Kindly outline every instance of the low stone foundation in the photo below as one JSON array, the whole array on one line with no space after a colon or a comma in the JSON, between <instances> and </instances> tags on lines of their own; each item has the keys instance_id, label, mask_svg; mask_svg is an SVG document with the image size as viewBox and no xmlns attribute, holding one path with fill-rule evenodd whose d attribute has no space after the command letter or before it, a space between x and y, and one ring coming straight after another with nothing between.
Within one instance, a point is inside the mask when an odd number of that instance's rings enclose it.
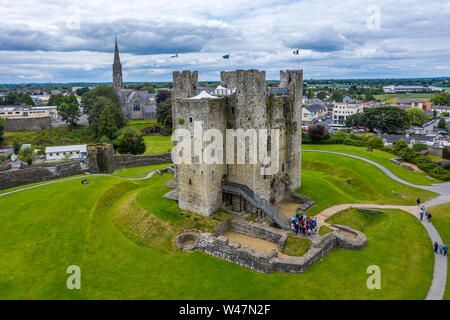
<instances>
[{"instance_id":1,"label":"low stone foundation","mask_svg":"<svg viewBox=\"0 0 450 320\"><path fill-rule=\"evenodd\" d=\"M255 252L254 248L250 247L241 248L240 244L236 242L229 243L229 239L221 235L227 231L231 231L273 242L278 244L280 252L282 251L288 234L284 231L240 219L233 219L221 223L215 230L214 234L208 233L197 233L198 237L193 245L189 245L190 250L198 250L256 271L266 273L278 272L297 273L302 273L311 265L337 247L355 250L364 248L366 246L367 238L364 234L347 226L339 225L333 225L343 232L335 231L329 233L323 237L316 243L312 243L309 249L302 257L279 258L275 249L268 253L262 252ZM192 230L187 230L177 236L176 243L181 250L186 250L186 246L183 242L183 238L192 241Z\"/></svg>"}]
</instances>

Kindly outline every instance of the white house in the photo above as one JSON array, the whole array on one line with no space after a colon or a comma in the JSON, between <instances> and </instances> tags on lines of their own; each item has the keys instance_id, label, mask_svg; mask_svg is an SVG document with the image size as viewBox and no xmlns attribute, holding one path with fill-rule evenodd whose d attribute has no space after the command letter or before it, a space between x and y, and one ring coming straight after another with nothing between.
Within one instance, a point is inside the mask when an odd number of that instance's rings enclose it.
<instances>
[{"instance_id":1,"label":"white house","mask_svg":"<svg viewBox=\"0 0 450 320\"><path fill-rule=\"evenodd\" d=\"M337 104L336 102L333 109L332 116L333 124L338 125L345 125L345 122L348 116L358 113L362 113L363 111L363 105L361 104L338 103Z\"/></svg>"},{"instance_id":2,"label":"white house","mask_svg":"<svg viewBox=\"0 0 450 320\"><path fill-rule=\"evenodd\" d=\"M86 157L87 149L87 145L72 145L68 146L47 147L45 151L46 155L46 161L60 161L64 160L68 158L74 160L82 160Z\"/></svg>"}]
</instances>

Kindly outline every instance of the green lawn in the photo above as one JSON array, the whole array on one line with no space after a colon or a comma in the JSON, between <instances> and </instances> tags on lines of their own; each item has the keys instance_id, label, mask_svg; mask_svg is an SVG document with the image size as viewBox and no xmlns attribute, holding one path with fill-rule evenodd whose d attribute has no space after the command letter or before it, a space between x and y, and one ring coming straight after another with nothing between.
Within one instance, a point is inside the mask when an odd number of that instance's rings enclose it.
<instances>
[{"instance_id":1,"label":"green lawn","mask_svg":"<svg viewBox=\"0 0 450 320\"><path fill-rule=\"evenodd\" d=\"M330 151L346 153L366 158L376 162L385 167L401 179L419 185L430 185L434 183L442 182L432 178L428 178L426 173L422 172L413 172L407 169L397 165L391 162L390 159L397 157L392 154L378 150L373 150L372 152L368 152L366 147L358 147L339 144L340 145L303 145L301 149L327 150ZM306 151L303 155L307 154Z\"/></svg>"},{"instance_id":2,"label":"green lawn","mask_svg":"<svg viewBox=\"0 0 450 320\"><path fill-rule=\"evenodd\" d=\"M432 93L392 93L390 94L386 94L374 95L374 98L383 102L387 103L396 104L397 99L411 99L422 100L426 102L430 101L434 96L434 94Z\"/></svg>"},{"instance_id":3,"label":"green lawn","mask_svg":"<svg viewBox=\"0 0 450 320\"><path fill-rule=\"evenodd\" d=\"M119 169L113 172L113 176L114 175L121 177L136 178L141 178L145 177L149 173L156 170L165 168L166 167L170 165L172 163L166 163L168 164L163 164L147 166L136 167Z\"/></svg>"},{"instance_id":4,"label":"green lawn","mask_svg":"<svg viewBox=\"0 0 450 320\"><path fill-rule=\"evenodd\" d=\"M311 245L311 240L305 238L301 238L293 234L289 233L286 240L285 246L283 250L283 253L290 256L301 256L305 254L307 252Z\"/></svg>"},{"instance_id":5,"label":"green lawn","mask_svg":"<svg viewBox=\"0 0 450 320\"><path fill-rule=\"evenodd\" d=\"M146 136L144 137L144 141L146 145L146 150L145 154L160 154L168 152L169 149L172 150L173 146L171 139L171 136L168 136L156 135L154 136Z\"/></svg>"},{"instance_id":6,"label":"green lawn","mask_svg":"<svg viewBox=\"0 0 450 320\"><path fill-rule=\"evenodd\" d=\"M158 123L157 120L137 120L135 121L130 121L126 124L129 126L131 126L139 130L139 131L144 128L159 124Z\"/></svg>"},{"instance_id":7,"label":"green lawn","mask_svg":"<svg viewBox=\"0 0 450 320\"><path fill-rule=\"evenodd\" d=\"M430 285L433 265L427 235L415 218L402 212L394 212L381 222L367 228L368 246L358 251L337 249L316 263L303 274L262 274L199 252L180 252L173 247L173 235L188 226L210 231L217 221L209 218L180 216L175 202L161 197L170 190L162 184L174 177L170 173L134 182L111 176L91 176L89 185L80 185L81 178L0 197L0 299L424 299ZM380 266L382 274L382 290L370 290L366 287L367 267L374 264ZM78 265L81 269L81 290L68 290L66 268L70 265ZM308 186L316 176L323 181L312 169L302 174ZM323 191L339 193L338 188ZM217 214L224 220L227 215Z\"/></svg>"},{"instance_id":8,"label":"green lawn","mask_svg":"<svg viewBox=\"0 0 450 320\"><path fill-rule=\"evenodd\" d=\"M439 233L445 244L448 246L450 245L450 203L446 203L441 205L429 208L429 210L432 214L432 221ZM450 263L448 266L447 275L446 290L444 296L444 300L450 300Z\"/></svg>"},{"instance_id":9,"label":"green lawn","mask_svg":"<svg viewBox=\"0 0 450 320\"><path fill-rule=\"evenodd\" d=\"M319 231L319 235L323 236L334 231L334 230L324 225L322 225L321 227L320 225Z\"/></svg>"},{"instance_id":10,"label":"green lawn","mask_svg":"<svg viewBox=\"0 0 450 320\"><path fill-rule=\"evenodd\" d=\"M375 166L360 160L335 154L331 154L316 152L302 152L302 187L297 191L316 201L316 205L307 211L309 215L314 215L320 212L324 209L337 204L350 203L370 203L385 204L414 205L418 196L424 201L433 197L437 196L437 194L427 191L410 187L402 184L391 179ZM399 198L392 193L402 194L405 198Z\"/></svg>"}]
</instances>

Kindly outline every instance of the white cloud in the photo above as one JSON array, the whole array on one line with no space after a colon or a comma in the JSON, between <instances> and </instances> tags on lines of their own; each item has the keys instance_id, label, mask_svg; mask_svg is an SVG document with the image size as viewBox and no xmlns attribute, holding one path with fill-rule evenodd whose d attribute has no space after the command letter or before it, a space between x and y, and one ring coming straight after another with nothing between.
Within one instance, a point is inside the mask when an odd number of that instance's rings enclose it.
<instances>
[{"instance_id":1,"label":"white cloud","mask_svg":"<svg viewBox=\"0 0 450 320\"><path fill-rule=\"evenodd\" d=\"M113 0L80 1L26 0L2 0L0 27L0 82L15 82L19 76L42 77L33 79L45 81L110 81L114 35L119 38L125 81L146 81L169 80L173 69L198 69L204 80L218 79L220 69L239 68L258 68L267 70L267 78L277 78L279 69L297 68L299 64L305 70L305 78L446 76L450 46L450 2L439 0L422 1L416 0L376 1L381 10L381 30L367 29L368 8L374 1L360 0L345 0L337 2L332 0L285 1L275 0L234 1L174 0L136 0L132 2ZM178 62L169 56L178 49L181 53ZM300 48L300 57L294 57L290 52L295 48ZM231 53L231 61L224 61L221 56Z\"/></svg>"}]
</instances>

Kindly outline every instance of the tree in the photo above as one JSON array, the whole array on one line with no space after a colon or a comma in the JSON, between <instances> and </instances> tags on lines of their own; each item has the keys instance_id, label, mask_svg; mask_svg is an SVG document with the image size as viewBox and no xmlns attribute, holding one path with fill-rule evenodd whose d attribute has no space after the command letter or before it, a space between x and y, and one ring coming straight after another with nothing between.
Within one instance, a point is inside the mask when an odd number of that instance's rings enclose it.
<instances>
[{"instance_id":1,"label":"tree","mask_svg":"<svg viewBox=\"0 0 450 320\"><path fill-rule=\"evenodd\" d=\"M325 127L322 125L313 125L315 126L310 126L308 130L308 135L311 140L320 140L327 139L329 138L329 134Z\"/></svg>"},{"instance_id":2,"label":"tree","mask_svg":"<svg viewBox=\"0 0 450 320\"><path fill-rule=\"evenodd\" d=\"M63 95L61 94L52 94L49 99L47 105L50 106L58 106L62 103L63 99Z\"/></svg>"},{"instance_id":3,"label":"tree","mask_svg":"<svg viewBox=\"0 0 450 320\"><path fill-rule=\"evenodd\" d=\"M19 154L19 159L24 162L25 162L29 165L31 165L33 163L34 155L34 151L32 148L28 147L29 148L24 148Z\"/></svg>"},{"instance_id":4,"label":"tree","mask_svg":"<svg viewBox=\"0 0 450 320\"><path fill-rule=\"evenodd\" d=\"M407 113L410 125L413 125L420 126L425 122L426 122L428 118L425 114L423 110L416 108L411 108L405 111Z\"/></svg>"},{"instance_id":5,"label":"tree","mask_svg":"<svg viewBox=\"0 0 450 320\"><path fill-rule=\"evenodd\" d=\"M104 110L107 109L106 113L103 117L103 122L108 114L108 126L117 128L116 130L121 128L126 125L122 109L119 107L112 101L110 99L103 96L98 96L93 104L89 110L88 119L90 128L97 134L97 138L102 137L104 134L100 134L99 127L100 118ZM104 121L101 125L105 126ZM111 139L108 135L107 137Z\"/></svg>"},{"instance_id":6,"label":"tree","mask_svg":"<svg viewBox=\"0 0 450 320\"><path fill-rule=\"evenodd\" d=\"M403 140L401 139L397 141L394 146L394 152L397 154L399 154L403 149L408 148L408 144Z\"/></svg>"},{"instance_id":7,"label":"tree","mask_svg":"<svg viewBox=\"0 0 450 320\"><path fill-rule=\"evenodd\" d=\"M81 112L79 108L78 103L72 103L74 102L69 103L63 102L58 108L60 116L61 116L62 120L71 125L71 126L75 126L81 115Z\"/></svg>"},{"instance_id":8,"label":"tree","mask_svg":"<svg viewBox=\"0 0 450 320\"><path fill-rule=\"evenodd\" d=\"M169 128L172 128L172 103L171 98L168 98L168 99L159 104L157 108L156 115L157 121L165 126Z\"/></svg>"},{"instance_id":9,"label":"tree","mask_svg":"<svg viewBox=\"0 0 450 320\"><path fill-rule=\"evenodd\" d=\"M104 107L109 106L110 110L114 117L117 128L123 128L126 124L126 120L123 113L120 102L119 98L115 89L111 86L104 85L100 85L89 91L82 96L81 103L84 113L88 114L88 118L89 124L93 131L97 132L97 121Z\"/></svg>"},{"instance_id":10,"label":"tree","mask_svg":"<svg viewBox=\"0 0 450 320\"><path fill-rule=\"evenodd\" d=\"M341 91L336 90L334 91L333 92L330 98L330 99L335 101L338 102L342 102L344 97L344 93Z\"/></svg>"},{"instance_id":11,"label":"tree","mask_svg":"<svg viewBox=\"0 0 450 320\"><path fill-rule=\"evenodd\" d=\"M436 105L450 105L450 94L446 93L447 92L443 92L438 95L436 95L433 99L433 104Z\"/></svg>"},{"instance_id":12,"label":"tree","mask_svg":"<svg viewBox=\"0 0 450 320\"><path fill-rule=\"evenodd\" d=\"M132 127L126 127L122 129L120 136L116 140L115 144L119 153L124 154L133 154L135 155L144 153L146 149L146 146L142 135L136 128Z\"/></svg>"},{"instance_id":13,"label":"tree","mask_svg":"<svg viewBox=\"0 0 450 320\"><path fill-rule=\"evenodd\" d=\"M375 137L370 138L368 142L368 143L370 147L379 149L383 147L384 145L382 138L377 136L373 136Z\"/></svg>"},{"instance_id":14,"label":"tree","mask_svg":"<svg viewBox=\"0 0 450 320\"><path fill-rule=\"evenodd\" d=\"M415 143L412 147L413 150L417 152L424 151L424 150L428 150L427 145L418 143Z\"/></svg>"},{"instance_id":15,"label":"tree","mask_svg":"<svg viewBox=\"0 0 450 320\"><path fill-rule=\"evenodd\" d=\"M2 118L0 118L0 146L3 142L3 138L4 130L5 120Z\"/></svg>"},{"instance_id":16,"label":"tree","mask_svg":"<svg viewBox=\"0 0 450 320\"><path fill-rule=\"evenodd\" d=\"M112 112L110 106L105 106L101 112L101 113L98 119L97 130L97 137L106 137L112 140L117 136L118 127L117 126ZM105 99L107 98L102 98Z\"/></svg>"},{"instance_id":17,"label":"tree","mask_svg":"<svg viewBox=\"0 0 450 320\"><path fill-rule=\"evenodd\" d=\"M157 94L155 99L158 106L159 106L159 104L170 98L171 98L171 92L167 90L159 90L157 93Z\"/></svg>"},{"instance_id":18,"label":"tree","mask_svg":"<svg viewBox=\"0 0 450 320\"><path fill-rule=\"evenodd\" d=\"M438 123L438 128L441 129L447 129L447 125L445 119L443 118L441 118Z\"/></svg>"},{"instance_id":19,"label":"tree","mask_svg":"<svg viewBox=\"0 0 450 320\"><path fill-rule=\"evenodd\" d=\"M433 118L435 119L437 116L437 110L433 110Z\"/></svg>"},{"instance_id":20,"label":"tree","mask_svg":"<svg viewBox=\"0 0 450 320\"><path fill-rule=\"evenodd\" d=\"M89 91L89 88L87 87L83 87L78 89L74 92L79 96L81 96L85 93Z\"/></svg>"},{"instance_id":21,"label":"tree","mask_svg":"<svg viewBox=\"0 0 450 320\"><path fill-rule=\"evenodd\" d=\"M326 91L320 91L319 93L318 91L317 97L318 99L323 100L327 97L327 95Z\"/></svg>"},{"instance_id":22,"label":"tree","mask_svg":"<svg viewBox=\"0 0 450 320\"><path fill-rule=\"evenodd\" d=\"M371 108L366 110L362 115L360 114L350 115L346 120L346 125L351 126L363 126L367 128L371 131L377 130L383 133L393 134L404 133L409 127L409 119L407 113L403 110L397 107L379 107L377 108Z\"/></svg>"}]
</instances>

